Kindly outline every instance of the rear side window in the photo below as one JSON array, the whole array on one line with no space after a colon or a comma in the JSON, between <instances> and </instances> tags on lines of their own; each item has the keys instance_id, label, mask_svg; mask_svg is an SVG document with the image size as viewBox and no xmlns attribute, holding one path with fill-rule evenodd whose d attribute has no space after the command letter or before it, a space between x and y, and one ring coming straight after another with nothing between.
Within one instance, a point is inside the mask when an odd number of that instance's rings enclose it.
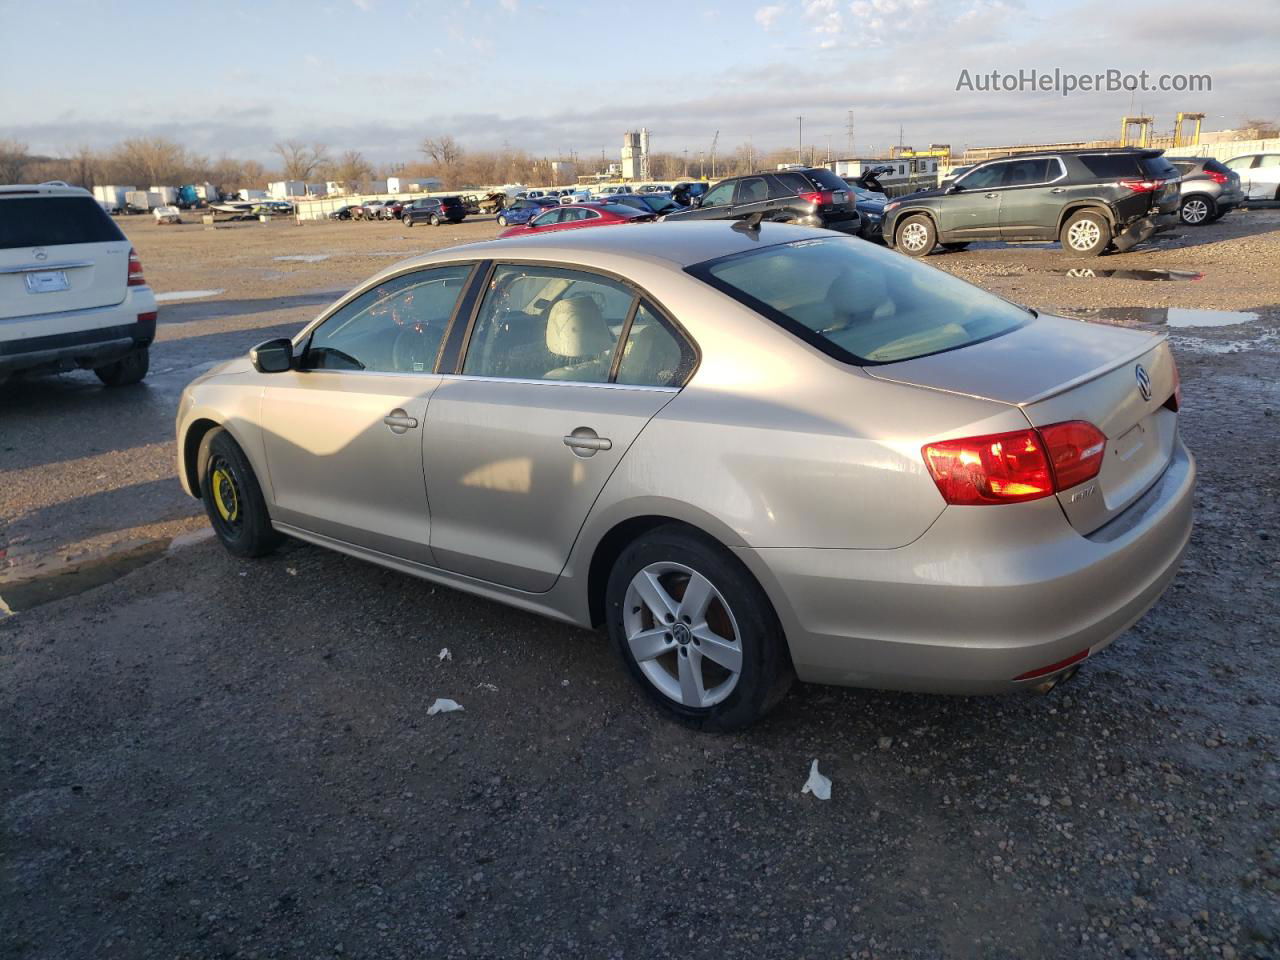
<instances>
[{"instance_id":1,"label":"rear side window","mask_svg":"<svg viewBox=\"0 0 1280 960\"><path fill-rule=\"evenodd\" d=\"M442 200L442 205L446 207L457 207L462 206L462 201L456 197L449 197Z\"/></svg>"},{"instance_id":2,"label":"rear side window","mask_svg":"<svg viewBox=\"0 0 1280 960\"><path fill-rule=\"evenodd\" d=\"M775 175L775 179L781 184L784 192L779 196L794 196L811 191L813 189L807 178L797 173L783 173Z\"/></svg>"},{"instance_id":3,"label":"rear side window","mask_svg":"<svg viewBox=\"0 0 1280 960\"><path fill-rule=\"evenodd\" d=\"M123 241L124 235L96 201L89 197L69 196L0 198L0 249Z\"/></svg>"},{"instance_id":4,"label":"rear side window","mask_svg":"<svg viewBox=\"0 0 1280 960\"><path fill-rule=\"evenodd\" d=\"M854 363L889 363L956 349L1009 332L1029 321L1031 313L950 275L853 238L837 237L774 246L703 263L687 271L783 326L797 336L838 359Z\"/></svg>"},{"instance_id":5,"label":"rear side window","mask_svg":"<svg viewBox=\"0 0 1280 960\"><path fill-rule=\"evenodd\" d=\"M619 384L668 387L682 385L692 371L696 359L695 355L682 338L677 336L648 304L642 302L636 310L619 365L615 382Z\"/></svg>"},{"instance_id":6,"label":"rear side window","mask_svg":"<svg viewBox=\"0 0 1280 960\"><path fill-rule=\"evenodd\" d=\"M1141 172L1138 166L1137 157L1133 155L1083 155L1079 157L1082 165L1093 175L1100 179L1105 180L1140 176Z\"/></svg>"},{"instance_id":7,"label":"rear side window","mask_svg":"<svg viewBox=\"0 0 1280 960\"><path fill-rule=\"evenodd\" d=\"M845 181L833 172L824 168L819 168L805 171L804 176L812 180L818 188L826 190L848 190L848 186Z\"/></svg>"}]
</instances>

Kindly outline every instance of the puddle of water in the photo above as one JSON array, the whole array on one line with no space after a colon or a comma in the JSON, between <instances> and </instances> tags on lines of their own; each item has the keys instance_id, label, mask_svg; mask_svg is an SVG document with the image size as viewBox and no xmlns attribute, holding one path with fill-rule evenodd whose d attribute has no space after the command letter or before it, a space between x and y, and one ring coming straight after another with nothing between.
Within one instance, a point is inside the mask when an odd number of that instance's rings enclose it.
<instances>
[{"instance_id":1,"label":"puddle of water","mask_svg":"<svg viewBox=\"0 0 1280 960\"><path fill-rule=\"evenodd\" d=\"M203 290L181 291L161 293L155 294L155 301L160 302L175 301L197 299L217 296L222 294L226 291L222 289L211 289L209 290Z\"/></svg>"},{"instance_id":2,"label":"puddle of water","mask_svg":"<svg viewBox=\"0 0 1280 960\"><path fill-rule=\"evenodd\" d=\"M317 263L325 261L330 258L330 254L308 254L306 255L291 255L277 256L273 257L273 261L284 262L296 262Z\"/></svg>"},{"instance_id":3,"label":"puddle of water","mask_svg":"<svg viewBox=\"0 0 1280 960\"><path fill-rule=\"evenodd\" d=\"M170 540L157 540L142 544L129 550L92 560L49 574L3 585L3 598L0 603L10 613L17 613L67 597L74 596L118 579L160 557L169 546Z\"/></svg>"},{"instance_id":4,"label":"puddle of water","mask_svg":"<svg viewBox=\"0 0 1280 960\"><path fill-rule=\"evenodd\" d=\"M1156 269L1101 269L1085 267L1049 270L1053 274L1075 278L1104 278L1149 281L1194 281L1202 279L1204 275L1199 272Z\"/></svg>"},{"instance_id":5,"label":"puddle of water","mask_svg":"<svg viewBox=\"0 0 1280 960\"><path fill-rule=\"evenodd\" d=\"M1166 326L1174 328L1199 328L1228 326L1256 321L1259 317L1258 313L1184 308L1107 307L1103 308L1082 308L1069 310L1071 314L1084 319L1095 319L1110 322L1125 322Z\"/></svg>"}]
</instances>

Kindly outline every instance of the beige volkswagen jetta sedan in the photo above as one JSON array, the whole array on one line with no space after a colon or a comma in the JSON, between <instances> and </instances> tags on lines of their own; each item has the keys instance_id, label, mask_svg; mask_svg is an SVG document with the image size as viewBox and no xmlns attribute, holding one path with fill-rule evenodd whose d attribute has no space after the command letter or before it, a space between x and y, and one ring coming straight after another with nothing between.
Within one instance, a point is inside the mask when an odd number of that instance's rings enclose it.
<instances>
[{"instance_id":1,"label":"beige volkswagen jetta sedan","mask_svg":"<svg viewBox=\"0 0 1280 960\"><path fill-rule=\"evenodd\" d=\"M818 229L700 222L559 233L452 248L399 263L351 291L291 339L270 341L204 375L184 390L177 421L180 478L190 494L203 498L216 534L236 556L264 555L288 535L584 627L605 627L629 670L655 701L689 724L725 729L753 722L781 698L793 677L812 682L945 693L991 693L1053 683L1104 647L1154 603L1176 572L1191 533L1194 462L1178 435L1179 375L1164 335L1039 315L876 245Z\"/></svg>"}]
</instances>

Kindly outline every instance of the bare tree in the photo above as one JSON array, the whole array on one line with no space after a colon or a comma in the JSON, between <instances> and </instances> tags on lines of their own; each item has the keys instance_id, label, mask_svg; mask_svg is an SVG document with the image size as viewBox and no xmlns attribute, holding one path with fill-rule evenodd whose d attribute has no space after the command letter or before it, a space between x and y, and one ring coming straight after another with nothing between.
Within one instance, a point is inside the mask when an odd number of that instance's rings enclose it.
<instances>
[{"instance_id":1,"label":"bare tree","mask_svg":"<svg viewBox=\"0 0 1280 960\"><path fill-rule=\"evenodd\" d=\"M30 160L27 144L11 139L0 140L0 183L12 184L21 182L24 171Z\"/></svg>"},{"instance_id":2,"label":"bare tree","mask_svg":"<svg viewBox=\"0 0 1280 960\"><path fill-rule=\"evenodd\" d=\"M297 180L306 181L330 163L326 146L322 144L307 145L294 139L274 144L273 150L280 156L283 163L282 176L287 180Z\"/></svg>"},{"instance_id":3,"label":"bare tree","mask_svg":"<svg viewBox=\"0 0 1280 960\"><path fill-rule=\"evenodd\" d=\"M1273 120L1268 120L1260 118L1249 118L1244 121L1244 130L1248 132L1248 139L1268 139L1280 136L1280 126Z\"/></svg>"},{"instance_id":4,"label":"bare tree","mask_svg":"<svg viewBox=\"0 0 1280 960\"><path fill-rule=\"evenodd\" d=\"M462 158L463 151L454 138L446 134L435 138L429 137L424 139L420 148L421 152L427 157L433 173L445 181L451 187L457 179L457 169Z\"/></svg>"},{"instance_id":5,"label":"bare tree","mask_svg":"<svg viewBox=\"0 0 1280 960\"><path fill-rule=\"evenodd\" d=\"M341 181L349 187L362 180L372 177L372 167L359 151L350 150L345 152L339 160L332 165L331 172L333 179Z\"/></svg>"},{"instance_id":6,"label":"bare tree","mask_svg":"<svg viewBox=\"0 0 1280 960\"><path fill-rule=\"evenodd\" d=\"M188 162L186 151L181 145L161 137L141 137L124 140L115 151L115 161L124 174L123 182L136 182L139 186L150 185L161 185L180 182L187 172Z\"/></svg>"}]
</instances>

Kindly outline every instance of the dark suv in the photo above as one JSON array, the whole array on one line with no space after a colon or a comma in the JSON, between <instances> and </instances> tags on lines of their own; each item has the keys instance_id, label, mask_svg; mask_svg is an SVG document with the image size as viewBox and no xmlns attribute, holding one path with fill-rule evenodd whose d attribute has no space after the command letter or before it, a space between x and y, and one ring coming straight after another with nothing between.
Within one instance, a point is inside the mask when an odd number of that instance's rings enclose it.
<instances>
[{"instance_id":1,"label":"dark suv","mask_svg":"<svg viewBox=\"0 0 1280 960\"><path fill-rule=\"evenodd\" d=\"M440 198L420 198L402 208L401 219L405 226L410 227L419 222L427 222L434 226L446 221L453 224L463 221L467 214L462 200L458 195Z\"/></svg>"},{"instance_id":2,"label":"dark suv","mask_svg":"<svg viewBox=\"0 0 1280 960\"><path fill-rule=\"evenodd\" d=\"M991 160L975 166L946 187L924 191L887 203L882 228L886 243L913 257L924 257L939 243L946 249L962 249L972 241L1036 242L1059 241L1067 254L1093 257L1112 247L1122 253L1159 231L1175 227L1180 202L1178 170L1156 149L1117 148L1020 155Z\"/></svg>"},{"instance_id":3,"label":"dark suv","mask_svg":"<svg viewBox=\"0 0 1280 960\"><path fill-rule=\"evenodd\" d=\"M827 169L815 168L745 175L729 178L719 182L689 208L665 215L667 221L714 219L744 219L759 213L764 221L779 221L832 229L856 234L861 226L854 191L839 177Z\"/></svg>"}]
</instances>

